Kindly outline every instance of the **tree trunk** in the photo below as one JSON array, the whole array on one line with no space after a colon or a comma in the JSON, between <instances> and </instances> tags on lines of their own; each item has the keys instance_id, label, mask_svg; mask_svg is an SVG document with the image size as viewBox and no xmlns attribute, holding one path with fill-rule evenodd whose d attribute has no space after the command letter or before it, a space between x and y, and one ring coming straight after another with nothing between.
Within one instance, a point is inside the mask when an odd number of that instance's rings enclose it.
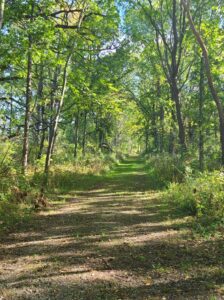
<instances>
[{"instance_id":1,"label":"tree trunk","mask_svg":"<svg viewBox=\"0 0 224 300\"><path fill-rule=\"evenodd\" d=\"M49 143L48 145L46 158L45 165L45 174L48 174L51 161L51 157L53 152L54 142L55 144L57 130L58 126L59 119L61 110L64 100L65 93L67 81L67 70L71 55L72 54L70 54L67 59L66 63L65 64L63 76L63 80L61 96L56 109L56 115L55 113L53 124L51 124L51 128L49 136Z\"/></svg>"},{"instance_id":2,"label":"tree trunk","mask_svg":"<svg viewBox=\"0 0 224 300\"><path fill-rule=\"evenodd\" d=\"M104 124L102 123L104 123L102 119L101 119L99 120L98 121L98 127L99 141L98 145L99 149L103 150L102 149L102 146L104 142L104 139L105 135L104 131L103 127L104 129Z\"/></svg>"},{"instance_id":3,"label":"tree trunk","mask_svg":"<svg viewBox=\"0 0 224 300\"><path fill-rule=\"evenodd\" d=\"M199 152L199 167L202 172L204 169L204 141L203 126L204 120L203 111L204 93L204 60L202 56L201 61L200 76L200 80L199 91L200 89L199 96L199 136L199 140L198 144L199 148L198 150Z\"/></svg>"},{"instance_id":4,"label":"tree trunk","mask_svg":"<svg viewBox=\"0 0 224 300\"><path fill-rule=\"evenodd\" d=\"M162 105L161 104L160 111L160 152L162 153L164 150L164 110Z\"/></svg>"},{"instance_id":5,"label":"tree trunk","mask_svg":"<svg viewBox=\"0 0 224 300\"><path fill-rule=\"evenodd\" d=\"M149 152L149 120L146 121L145 130L145 153L148 154Z\"/></svg>"},{"instance_id":6,"label":"tree trunk","mask_svg":"<svg viewBox=\"0 0 224 300\"><path fill-rule=\"evenodd\" d=\"M39 150L37 157L37 159L41 159L43 152L45 139L46 137L46 130L44 129L43 128L40 141Z\"/></svg>"},{"instance_id":7,"label":"tree trunk","mask_svg":"<svg viewBox=\"0 0 224 300\"><path fill-rule=\"evenodd\" d=\"M161 154L163 152L163 148L164 130L164 110L162 105L160 105L158 114L159 120L159 129L157 133L158 135L158 149ZM158 78L157 85L157 97L158 97L157 101L160 102L161 92L161 86L160 81Z\"/></svg>"},{"instance_id":8,"label":"tree trunk","mask_svg":"<svg viewBox=\"0 0 224 300\"><path fill-rule=\"evenodd\" d=\"M158 148L158 137L157 122L157 114L155 106L155 103L153 103L152 106L152 118L151 120L152 124L152 128L154 143L154 150L156 150L157 152Z\"/></svg>"},{"instance_id":9,"label":"tree trunk","mask_svg":"<svg viewBox=\"0 0 224 300\"><path fill-rule=\"evenodd\" d=\"M45 108L44 104L38 104L37 107L37 117L38 121L37 128L37 134L38 138L39 150L37 155L37 159L40 159L42 156L43 148L45 139L46 131L45 124L44 120ZM37 93L37 102L40 101L41 103L43 96L43 83L44 85L43 78L43 70L44 72L43 64L41 64L40 69L38 86Z\"/></svg>"},{"instance_id":10,"label":"tree trunk","mask_svg":"<svg viewBox=\"0 0 224 300\"><path fill-rule=\"evenodd\" d=\"M2 29L4 16L5 1L6 0L0 0L0 29Z\"/></svg>"},{"instance_id":11,"label":"tree trunk","mask_svg":"<svg viewBox=\"0 0 224 300\"><path fill-rule=\"evenodd\" d=\"M45 106L43 105L41 105L40 110L40 115L41 125L40 136L41 134L39 145L39 151L37 157L37 159L40 159L42 156L44 147L44 143L46 138L47 126L45 119Z\"/></svg>"},{"instance_id":12,"label":"tree trunk","mask_svg":"<svg viewBox=\"0 0 224 300\"><path fill-rule=\"evenodd\" d=\"M221 160L223 166L224 164L224 113L222 103L217 92L215 87L211 70L209 57L207 48L200 34L197 30L194 23L191 15L189 6L189 2L185 0L181 0L183 6L187 14L188 19L189 21L190 27L202 51L204 59L205 72L207 77L208 83L213 99L215 102L217 109L219 117L220 136L221 146Z\"/></svg>"},{"instance_id":13,"label":"tree trunk","mask_svg":"<svg viewBox=\"0 0 224 300\"><path fill-rule=\"evenodd\" d=\"M13 120L13 102L11 98L10 105L10 116L9 131L9 136L13 135L12 134Z\"/></svg>"},{"instance_id":14,"label":"tree trunk","mask_svg":"<svg viewBox=\"0 0 224 300\"><path fill-rule=\"evenodd\" d=\"M190 119L188 122L188 133L189 143L192 144L194 143L194 136L195 134L194 125L192 125L192 121Z\"/></svg>"},{"instance_id":15,"label":"tree trunk","mask_svg":"<svg viewBox=\"0 0 224 300\"><path fill-rule=\"evenodd\" d=\"M181 111L180 94L180 89L178 86L178 79L180 64L182 56L183 45L182 45L185 32L185 13L180 13L178 17L178 9L177 0L172 0L172 6L169 12L170 20L170 34L169 38L166 38L166 32L162 23L161 29L157 21L157 19L153 19L152 14L147 14L155 30L156 34L156 41L157 47L161 62L161 65L168 82L169 82L171 97L175 104L176 110L176 115L178 126L178 132L179 142L181 149L181 154L187 150L185 138L185 129ZM151 0L149 0L150 5L152 10L153 5ZM180 6L181 10L183 8Z\"/></svg>"},{"instance_id":16,"label":"tree trunk","mask_svg":"<svg viewBox=\"0 0 224 300\"><path fill-rule=\"evenodd\" d=\"M171 128L169 135L169 140L168 151L170 154L174 154L174 135Z\"/></svg>"},{"instance_id":17,"label":"tree trunk","mask_svg":"<svg viewBox=\"0 0 224 300\"><path fill-rule=\"evenodd\" d=\"M28 163L29 143L29 138L30 118L30 105L32 98L32 38L30 34L29 35L28 39L29 43L28 49L27 66L27 74L26 91L26 95L25 114L24 129L23 146L23 150L22 165L23 171L25 174L27 169Z\"/></svg>"},{"instance_id":18,"label":"tree trunk","mask_svg":"<svg viewBox=\"0 0 224 300\"><path fill-rule=\"evenodd\" d=\"M78 142L78 136L79 120L79 111L76 115L75 119L75 123L74 136L74 158L78 157L77 156Z\"/></svg>"},{"instance_id":19,"label":"tree trunk","mask_svg":"<svg viewBox=\"0 0 224 300\"><path fill-rule=\"evenodd\" d=\"M185 130L183 121L182 117L180 101L179 95L179 91L177 85L176 80L173 80L172 84L171 85L171 90L172 100L174 101L176 109L176 114L178 126L179 131L178 129L179 142L181 147L181 152L186 151L187 147L186 148L185 135Z\"/></svg>"},{"instance_id":20,"label":"tree trunk","mask_svg":"<svg viewBox=\"0 0 224 300\"><path fill-rule=\"evenodd\" d=\"M83 132L82 147L82 153L83 157L85 157L85 153L86 137L86 133L87 117L87 113L85 110L84 115L84 119Z\"/></svg>"}]
</instances>

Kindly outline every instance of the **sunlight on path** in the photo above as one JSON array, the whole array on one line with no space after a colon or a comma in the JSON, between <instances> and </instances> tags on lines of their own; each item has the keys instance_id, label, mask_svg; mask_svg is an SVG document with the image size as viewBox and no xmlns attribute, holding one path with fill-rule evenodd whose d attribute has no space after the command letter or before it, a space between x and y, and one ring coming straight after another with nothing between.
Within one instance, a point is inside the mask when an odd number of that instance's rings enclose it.
<instances>
[{"instance_id":1,"label":"sunlight on path","mask_svg":"<svg viewBox=\"0 0 224 300\"><path fill-rule=\"evenodd\" d=\"M132 299L222 299L223 287L223 241L207 242L198 242L191 240L189 229L189 218L180 218L173 216L171 209L164 204L159 193L149 190L149 181L143 162L135 160L128 160L118 166L103 179L94 189L78 192L74 191L58 199L67 198L67 202L59 204L37 215L28 228L24 225L16 232L12 233L2 241L0 248L0 299L77 299L81 300ZM210 298L215 294L218 298Z\"/></svg>"}]
</instances>

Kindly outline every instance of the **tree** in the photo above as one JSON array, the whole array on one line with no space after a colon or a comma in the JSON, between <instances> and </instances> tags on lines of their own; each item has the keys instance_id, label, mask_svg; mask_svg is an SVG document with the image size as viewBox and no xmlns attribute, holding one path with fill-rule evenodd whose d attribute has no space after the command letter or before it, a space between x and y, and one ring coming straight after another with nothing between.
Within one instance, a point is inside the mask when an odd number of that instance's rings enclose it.
<instances>
[{"instance_id":1,"label":"tree","mask_svg":"<svg viewBox=\"0 0 224 300\"><path fill-rule=\"evenodd\" d=\"M188 20L192 31L202 51L204 60L206 74L209 86L213 99L215 102L217 109L219 117L220 134L221 146L221 154L222 152L221 159L223 166L224 164L224 113L223 106L216 89L214 83L213 77L212 75L208 51L202 37L196 28L191 15L190 10L189 2L184 0L180 0L187 14Z\"/></svg>"},{"instance_id":2,"label":"tree","mask_svg":"<svg viewBox=\"0 0 224 300\"><path fill-rule=\"evenodd\" d=\"M170 88L171 97L175 104L176 110L176 115L179 132L179 142L183 151L186 151L185 129L181 109L180 93L183 86L180 82L180 74L182 73L181 66L184 47L183 43L184 39L186 26L185 21L185 14L182 6L178 4L177 0L173 0L164 2L160 1L159 5L155 5L153 1L149 1L149 6L146 6L139 1L138 2L144 13L147 19L153 28L155 33L155 37L158 54L160 58L160 62L167 80L169 84Z\"/></svg>"},{"instance_id":3,"label":"tree","mask_svg":"<svg viewBox=\"0 0 224 300\"><path fill-rule=\"evenodd\" d=\"M0 30L2 28L3 22L4 12L5 4L5 0L1 0L0 3Z\"/></svg>"}]
</instances>

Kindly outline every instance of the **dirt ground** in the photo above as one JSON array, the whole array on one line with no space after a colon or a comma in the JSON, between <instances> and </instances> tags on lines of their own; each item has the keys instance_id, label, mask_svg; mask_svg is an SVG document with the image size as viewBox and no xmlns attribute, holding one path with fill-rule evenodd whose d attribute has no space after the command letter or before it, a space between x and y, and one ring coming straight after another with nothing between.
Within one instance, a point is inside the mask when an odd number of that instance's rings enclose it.
<instances>
[{"instance_id":1,"label":"dirt ground","mask_svg":"<svg viewBox=\"0 0 224 300\"><path fill-rule=\"evenodd\" d=\"M192 237L191 228L191 217L177 216L170 207L163 202L161 193L150 190L148 179L142 162L129 160L116 167L114 171L89 189L77 191L71 191L65 195L57 195L58 202L52 205L46 210L39 213L27 224L23 224L15 231L2 238L0 246L0 300L35 299L103 300L136 299L224 299L224 241L220 238L206 240Z\"/></svg>"}]
</instances>

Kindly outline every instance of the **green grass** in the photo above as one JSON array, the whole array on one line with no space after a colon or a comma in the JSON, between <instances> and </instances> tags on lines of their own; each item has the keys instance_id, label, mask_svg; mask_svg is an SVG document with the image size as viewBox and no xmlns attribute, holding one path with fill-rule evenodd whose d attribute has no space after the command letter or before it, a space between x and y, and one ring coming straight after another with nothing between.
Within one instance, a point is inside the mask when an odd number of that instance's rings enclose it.
<instances>
[{"instance_id":1,"label":"green grass","mask_svg":"<svg viewBox=\"0 0 224 300\"><path fill-rule=\"evenodd\" d=\"M113 191L113 186L115 186L116 184L117 192L135 190L141 189L142 185L146 183L145 170L146 172L144 161L140 160L133 159L129 159L124 162L119 163L115 165L108 171L102 174L77 174L72 171L67 170L63 172L56 173L52 173L49 179L49 192L66 193L64 194L74 191L86 191L98 188L106 188ZM141 179L145 180L142 184L138 184ZM150 180L148 180L148 185L150 185ZM139 175L139 181L137 180Z\"/></svg>"}]
</instances>

